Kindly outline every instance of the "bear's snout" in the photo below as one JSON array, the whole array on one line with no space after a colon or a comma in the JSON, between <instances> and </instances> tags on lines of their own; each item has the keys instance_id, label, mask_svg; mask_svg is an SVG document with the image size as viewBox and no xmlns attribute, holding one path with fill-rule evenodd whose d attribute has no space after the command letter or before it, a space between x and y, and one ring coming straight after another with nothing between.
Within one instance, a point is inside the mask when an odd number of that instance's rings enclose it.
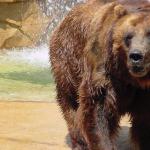
<instances>
[{"instance_id":1,"label":"bear's snout","mask_svg":"<svg viewBox=\"0 0 150 150\"><path fill-rule=\"evenodd\" d=\"M145 61L144 55L140 50L136 49L131 51L130 52L128 57L129 59L129 70L132 75L136 77L142 77L146 75L147 73L147 71L144 64L144 59Z\"/></svg>"},{"instance_id":2,"label":"bear's snout","mask_svg":"<svg viewBox=\"0 0 150 150\"><path fill-rule=\"evenodd\" d=\"M138 50L134 50L129 53L129 58L132 64L136 66L136 65L140 65L140 64L143 60L144 57L142 53Z\"/></svg>"}]
</instances>

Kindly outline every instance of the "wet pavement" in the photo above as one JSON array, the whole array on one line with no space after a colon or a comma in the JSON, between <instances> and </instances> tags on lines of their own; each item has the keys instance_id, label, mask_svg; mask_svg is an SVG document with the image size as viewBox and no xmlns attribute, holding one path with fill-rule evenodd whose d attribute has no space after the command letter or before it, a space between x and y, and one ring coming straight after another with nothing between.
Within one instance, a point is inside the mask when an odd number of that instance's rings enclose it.
<instances>
[{"instance_id":1,"label":"wet pavement","mask_svg":"<svg viewBox=\"0 0 150 150\"><path fill-rule=\"evenodd\" d=\"M33 102L0 102L0 150L69 150L68 141L67 129L59 109L56 103ZM128 119L129 118L125 117L122 122L123 129L120 136L119 142L119 146L120 146L119 150L127 150L128 144L127 139L127 135L130 124L128 123ZM122 145L126 144L126 146Z\"/></svg>"}]
</instances>

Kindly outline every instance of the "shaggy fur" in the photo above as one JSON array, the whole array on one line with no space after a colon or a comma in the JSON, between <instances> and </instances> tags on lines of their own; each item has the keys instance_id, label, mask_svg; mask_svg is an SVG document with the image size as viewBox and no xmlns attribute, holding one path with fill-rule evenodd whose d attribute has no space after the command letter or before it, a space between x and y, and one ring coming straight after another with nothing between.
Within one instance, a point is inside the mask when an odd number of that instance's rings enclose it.
<instances>
[{"instance_id":1,"label":"shaggy fur","mask_svg":"<svg viewBox=\"0 0 150 150\"><path fill-rule=\"evenodd\" d=\"M57 86L57 99L67 123L72 142L72 149L81 150L116 150L115 139L119 125L119 121L122 115L128 113L131 117L132 126L131 133L131 139L134 144L133 149L138 150L148 150L150 146L150 95L150 84L149 76L141 79L134 77L129 73L127 65L127 56L129 52L123 41L123 35L129 30L131 26L137 27L136 31L138 31L138 24L140 24L140 29L144 29L146 25L144 24L150 24L150 17L145 19L150 12L148 12L148 4L144 2L135 5L122 1L105 4L98 0L89 0L89 2L80 5L74 8L65 18L53 33L50 44L50 56L52 68ZM138 0L132 0L136 2Z\"/></svg>"}]
</instances>

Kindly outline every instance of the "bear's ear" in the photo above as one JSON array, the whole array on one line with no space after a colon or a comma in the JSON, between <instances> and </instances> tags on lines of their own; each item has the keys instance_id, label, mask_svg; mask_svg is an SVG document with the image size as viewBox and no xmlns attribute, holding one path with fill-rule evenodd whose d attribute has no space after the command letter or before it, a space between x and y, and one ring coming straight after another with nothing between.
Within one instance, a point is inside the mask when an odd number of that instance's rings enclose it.
<instances>
[{"instance_id":1,"label":"bear's ear","mask_svg":"<svg viewBox=\"0 0 150 150\"><path fill-rule=\"evenodd\" d=\"M115 18L120 18L125 15L127 14L127 10L126 9L123 5L120 4L114 7L114 15L117 17Z\"/></svg>"}]
</instances>

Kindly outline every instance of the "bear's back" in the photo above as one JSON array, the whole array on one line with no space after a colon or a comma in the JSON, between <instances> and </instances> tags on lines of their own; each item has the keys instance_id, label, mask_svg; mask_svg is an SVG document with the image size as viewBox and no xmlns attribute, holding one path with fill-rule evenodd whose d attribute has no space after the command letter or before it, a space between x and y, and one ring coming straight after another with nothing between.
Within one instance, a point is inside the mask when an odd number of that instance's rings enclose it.
<instances>
[{"instance_id":1,"label":"bear's back","mask_svg":"<svg viewBox=\"0 0 150 150\"><path fill-rule=\"evenodd\" d=\"M83 69L83 51L88 39L87 38L89 33L89 29L90 23L93 18L95 12L96 13L100 8L102 6L96 3L92 3L92 4L87 3L85 4L81 4L72 9L60 24L55 30L52 35L51 37L50 46L50 55L52 66L53 71L55 77L65 75L65 82L69 82L75 86L79 86L78 85L82 77Z\"/></svg>"}]
</instances>

